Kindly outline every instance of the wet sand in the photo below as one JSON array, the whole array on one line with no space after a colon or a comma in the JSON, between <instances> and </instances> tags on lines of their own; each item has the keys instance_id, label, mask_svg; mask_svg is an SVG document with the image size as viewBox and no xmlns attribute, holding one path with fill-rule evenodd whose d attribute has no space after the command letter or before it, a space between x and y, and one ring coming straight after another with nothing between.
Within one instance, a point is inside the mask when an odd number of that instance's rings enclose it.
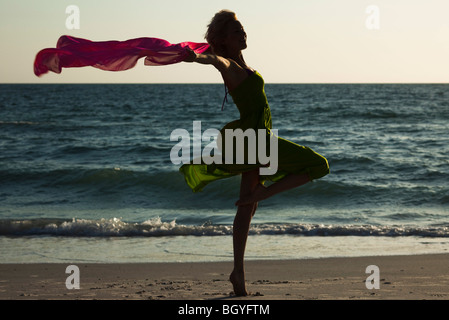
<instances>
[{"instance_id":1,"label":"wet sand","mask_svg":"<svg viewBox=\"0 0 449 320\"><path fill-rule=\"evenodd\" d=\"M318 300L341 299L345 300L376 299L425 299L429 300L449 298L449 255L445 254L424 255L310 259L304 260L250 261L246 262L246 273L247 289L252 293L246 297L233 296L231 283L227 280L232 269L232 262L103 264L75 264L79 269L79 289L68 289L66 283L67 277L74 277L73 273L66 273L66 268L71 264L0 264L0 299L67 300L121 299L145 300ZM378 283L379 289L367 288L367 278L377 276L372 273L366 273L366 268L371 265L377 266L379 271ZM368 282L368 286L375 284L374 280ZM68 285L76 283L70 280Z\"/></svg>"}]
</instances>

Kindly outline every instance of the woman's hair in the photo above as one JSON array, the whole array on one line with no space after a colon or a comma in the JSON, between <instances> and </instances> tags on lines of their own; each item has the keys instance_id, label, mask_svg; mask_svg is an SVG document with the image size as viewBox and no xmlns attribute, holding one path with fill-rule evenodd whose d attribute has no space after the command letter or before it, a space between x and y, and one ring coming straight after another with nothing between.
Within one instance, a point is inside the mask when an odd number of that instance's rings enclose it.
<instances>
[{"instance_id":1,"label":"woman's hair","mask_svg":"<svg viewBox=\"0 0 449 320\"><path fill-rule=\"evenodd\" d=\"M222 56L226 56L226 49L222 42L225 37L226 37L227 25L229 22L238 20L234 12L227 10L221 10L213 17L209 25L206 33L205 38L211 47L213 53Z\"/></svg>"}]
</instances>

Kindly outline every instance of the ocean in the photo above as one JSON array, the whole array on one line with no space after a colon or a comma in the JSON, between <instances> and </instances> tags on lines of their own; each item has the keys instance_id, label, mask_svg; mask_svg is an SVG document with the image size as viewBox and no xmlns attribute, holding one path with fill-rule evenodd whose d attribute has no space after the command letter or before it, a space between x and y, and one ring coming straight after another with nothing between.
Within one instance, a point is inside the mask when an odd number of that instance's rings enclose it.
<instances>
[{"instance_id":1,"label":"ocean","mask_svg":"<svg viewBox=\"0 0 449 320\"><path fill-rule=\"evenodd\" d=\"M230 100L221 112L224 90L223 84L0 84L0 263L63 262L133 262L232 261L232 226L239 192L240 176L214 182L198 193L193 193L170 159L170 152L177 142L169 139L174 129L184 129L192 134L193 121L201 121L202 130L219 129L240 115ZM449 84L266 84L265 89L272 112L273 126L281 137L311 148L328 159L331 173L323 178L261 202L252 222L246 254L247 259L300 259L345 256L436 253L447 252L449 245Z\"/></svg>"}]
</instances>

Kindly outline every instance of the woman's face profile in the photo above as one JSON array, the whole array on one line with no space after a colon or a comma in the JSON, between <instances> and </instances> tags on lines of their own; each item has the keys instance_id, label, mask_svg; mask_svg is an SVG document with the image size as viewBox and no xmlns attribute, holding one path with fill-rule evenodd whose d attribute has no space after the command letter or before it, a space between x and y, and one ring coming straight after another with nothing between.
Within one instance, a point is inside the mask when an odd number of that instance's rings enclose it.
<instances>
[{"instance_id":1,"label":"woman's face profile","mask_svg":"<svg viewBox=\"0 0 449 320\"><path fill-rule=\"evenodd\" d=\"M247 38L247 36L241 23L237 20L231 22L227 25L226 36L224 40L224 43L226 47L229 51L239 51L245 49L247 46L246 42Z\"/></svg>"}]
</instances>

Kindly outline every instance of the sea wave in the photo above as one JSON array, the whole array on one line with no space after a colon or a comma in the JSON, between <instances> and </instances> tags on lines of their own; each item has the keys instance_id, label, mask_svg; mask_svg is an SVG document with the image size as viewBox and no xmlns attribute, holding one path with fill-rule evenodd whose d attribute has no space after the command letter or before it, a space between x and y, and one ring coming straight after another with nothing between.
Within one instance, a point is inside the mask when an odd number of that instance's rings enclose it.
<instances>
[{"instance_id":1,"label":"sea wave","mask_svg":"<svg viewBox=\"0 0 449 320\"><path fill-rule=\"evenodd\" d=\"M205 223L201 225L187 225L177 224L175 220L166 223L158 217L142 222L126 222L119 218L104 219L104 218L95 220L74 218L70 220L62 219L36 219L16 220L8 219L0 220L0 236L53 236L76 237L157 237L172 236L219 236L232 235L232 225ZM331 236L359 236L382 237L402 237L406 236L429 237L449 237L449 225L443 225L424 227L400 226L354 225L294 224L283 223L279 224L264 223L251 225L250 235L281 235L326 237Z\"/></svg>"},{"instance_id":2,"label":"sea wave","mask_svg":"<svg viewBox=\"0 0 449 320\"><path fill-rule=\"evenodd\" d=\"M176 168L170 167L157 170L135 170L117 167L103 168L85 168L81 166L79 167L53 169L47 168L31 169L0 170L0 179L4 184L27 185L35 184L41 187L68 187L89 188L96 189L99 185L114 189L150 187L169 187L171 192L175 190L179 191L188 190L183 177ZM378 192L392 192L392 185L375 184L369 179L358 181L344 180L346 181L322 180L309 185L306 193L323 197L328 196L346 194L360 194L361 196ZM449 175L442 171L425 171L416 173L411 182L420 182L426 179L443 179ZM234 191L236 184L235 179L227 179L221 183L218 189L223 191L223 187ZM409 194L414 184L404 184L397 187L399 193L404 187ZM217 187L210 185L207 190L213 190ZM430 190L426 196L431 196L434 192ZM364 161L371 161L366 157ZM340 172L338 168L334 171ZM426 191L420 189L419 192ZM342 159L341 161L350 161Z\"/></svg>"}]
</instances>

